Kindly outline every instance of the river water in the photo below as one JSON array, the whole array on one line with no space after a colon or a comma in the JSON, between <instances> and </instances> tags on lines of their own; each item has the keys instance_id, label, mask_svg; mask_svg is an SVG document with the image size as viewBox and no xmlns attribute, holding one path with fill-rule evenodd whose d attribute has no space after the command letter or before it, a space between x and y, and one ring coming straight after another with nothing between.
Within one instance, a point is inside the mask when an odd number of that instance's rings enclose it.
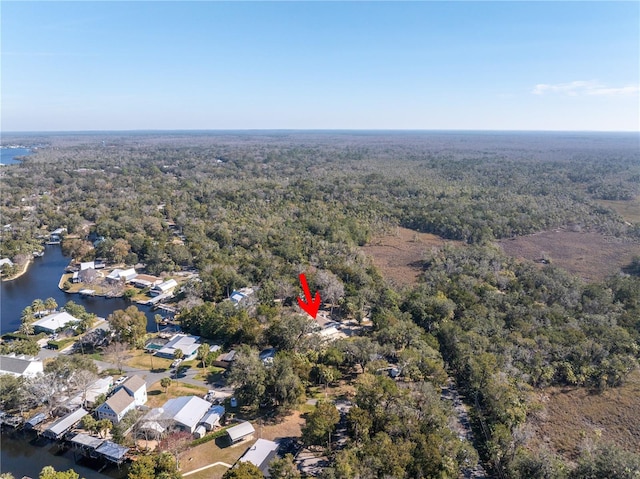
<instances>
[{"instance_id":1,"label":"river water","mask_svg":"<svg viewBox=\"0 0 640 479\"><path fill-rule=\"evenodd\" d=\"M26 273L15 280L2 282L0 288L0 327L2 334L16 330L20 325L20 317L22 310L37 298L45 299L52 296L60 306L71 300L84 306L87 310L101 317L106 317L115 310L127 308L131 304L121 298L83 297L77 294L68 294L57 288L60 278L70 259L63 256L59 245L46 245L44 257L34 259ZM37 478L41 469L48 464L59 470L73 469L86 479L106 479L116 477L124 477L126 466L119 470L116 466L110 466L102 474L85 464L76 464L72 452L68 451L62 454L55 443L40 443L33 440L33 436L21 432L15 433L3 431L0 437L0 472L12 472L17 479L24 475ZM156 331L156 325L149 307L138 306L147 315L149 331Z\"/></svg>"},{"instance_id":2,"label":"river water","mask_svg":"<svg viewBox=\"0 0 640 479\"><path fill-rule=\"evenodd\" d=\"M31 304L34 299L39 298L44 300L52 296L60 307L70 300L85 307L88 312L94 313L100 317L106 317L115 310L128 308L131 304L122 298L89 297L66 293L58 288L59 280L70 260L63 256L59 245L45 245L45 256L38 258L34 258L26 273L14 280L2 282L0 288L0 333L3 334L17 330L20 326L20 318L22 310ZM153 318L155 314L149 307L137 305L139 309L145 313L148 321L147 331L156 331L156 325Z\"/></svg>"},{"instance_id":3,"label":"river water","mask_svg":"<svg viewBox=\"0 0 640 479\"><path fill-rule=\"evenodd\" d=\"M25 156L31 153L30 149L20 148L0 148L0 164L4 165L17 164L21 162L14 158Z\"/></svg>"}]
</instances>

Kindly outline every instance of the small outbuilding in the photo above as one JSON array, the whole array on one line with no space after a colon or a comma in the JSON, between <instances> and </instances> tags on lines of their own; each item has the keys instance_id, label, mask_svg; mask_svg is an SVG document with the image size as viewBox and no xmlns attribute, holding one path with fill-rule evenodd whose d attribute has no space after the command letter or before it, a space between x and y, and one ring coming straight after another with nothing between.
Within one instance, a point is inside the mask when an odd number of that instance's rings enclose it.
<instances>
[{"instance_id":1,"label":"small outbuilding","mask_svg":"<svg viewBox=\"0 0 640 479\"><path fill-rule=\"evenodd\" d=\"M251 438L255 432L253 425L249 421L245 421L235 426L231 427L226 431L229 438L231 444L237 443L245 439Z\"/></svg>"}]
</instances>

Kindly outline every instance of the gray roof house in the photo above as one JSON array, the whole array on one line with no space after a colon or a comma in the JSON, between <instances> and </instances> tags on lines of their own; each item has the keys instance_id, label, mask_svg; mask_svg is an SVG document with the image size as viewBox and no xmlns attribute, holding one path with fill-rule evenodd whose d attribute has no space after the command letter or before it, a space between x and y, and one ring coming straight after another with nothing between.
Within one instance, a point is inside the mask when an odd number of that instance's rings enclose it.
<instances>
[{"instance_id":1,"label":"gray roof house","mask_svg":"<svg viewBox=\"0 0 640 479\"><path fill-rule=\"evenodd\" d=\"M270 462L274 459L277 453L278 444L272 441L260 438L251 446L239 460L241 462L250 462L260 469L264 476L269 478L269 472L268 470Z\"/></svg>"},{"instance_id":2,"label":"gray roof house","mask_svg":"<svg viewBox=\"0 0 640 479\"><path fill-rule=\"evenodd\" d=\"M182 351L184 360L189 360L196 356L198 349L201 344L199 341L201 337L182 334L176 334L160 349L156 353L157 356L172 359L176 350L179 349Z\"/></svg>"},{"instance_id":3,"label":"gray roof house","mask_svg":"<svg viewBox=\"0 0 640 479\"><path fill-rule=\"evenodd\" d=\"M125 389L120 389L102 404L98 407L97 411L99 419L109 419L115 424L119 423L126 414L128 412L135 408L135 402L134 397L129 394Z\"/></svg>"},{"instance_id":4,"label":"gray roof house","mask_svg":"<svg viewBox=\"0 0 640 479\"><path fill-rule=\"evenodd\" d=\"M184 396L168 400L163 407L164 411L164 416L173 420L176 426L191 433L193 433L205 415L211 407L211 403L196 396Z\"/></svg>"},{"instance_id":5,"label":"gray roof house","mask_svg":"<svg viewBox=\"0 0 640 479\"><path fill-rule=\"evenodd\" d=\"M25 356L23 355L17 356L13 353L9 355L0 355L0 374L9 374L15 376L20 376L31 377L43 372L43 361L37 358Z\"/></svg>"}]
</instances>

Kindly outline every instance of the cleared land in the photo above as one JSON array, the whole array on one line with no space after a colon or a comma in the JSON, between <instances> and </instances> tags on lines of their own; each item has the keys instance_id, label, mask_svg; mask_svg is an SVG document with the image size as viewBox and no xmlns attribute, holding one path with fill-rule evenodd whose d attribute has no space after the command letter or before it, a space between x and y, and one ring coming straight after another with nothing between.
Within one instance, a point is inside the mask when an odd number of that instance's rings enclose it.
<instances>
[{"instance_id":1,"label":"cleared land","mask_svg":"<svg viewBox=\"0 0 640 479\"><path fill-rule=\"evenodd\" d=\"M624 220L633 223L640 223L640 197L636 198L637 199L627 201L599 200L598 203L611 208L624 218Z\"/></svg>"},{"instance_id":2,"label":"cleared land","mask_svg":"<svg viewBox=\"0 0 640 479\"><path fill-rule=\"evenodd\" d=\"M614 442L619 446L633 452L640 452L640 422L637 415L640 410L640 371L637 370L630 375L626 384L621 387L607 390L599 394L584 388L548 388L540 394L540 400L545 408L538 418L531 422L535 433L531 444L534 448L544 445L570 459L576 458L582 446L600 437L606 441Z\"/></svg>"},{"instance_id":3,"label":"cleared land","mask_svg":"<svg viewBox=\"0 0 640 479\"><path fill-rule=\"evenodd\" d=\"M374 263L380 270L385 279L399 286L410 286L416 284L422 269L422 261L424 257L424 253L429 251L433 248L439 248L448 242L454 242L445 240L438 236L427 233L421 233L405 228L397 227L394 233L377 236L368 244L363 247L363 251L372 258Z\"/></svg>"},{"instance_id":4,"label":"cleared land","mask_svg":"<svg viewBox=\"0 0 640 479\"><path fill-rule=\"evenodd\" d=\"M640 244L634 243L592 232L575 232L559 229L497 242L508 255L533 261L537 261L543 258L549 259L553 263L582 278L586 281L598 281L603 279L607 276L618 272L620 268L630 263L633 257L640 254Z\"/></svg>"}]
</instances>

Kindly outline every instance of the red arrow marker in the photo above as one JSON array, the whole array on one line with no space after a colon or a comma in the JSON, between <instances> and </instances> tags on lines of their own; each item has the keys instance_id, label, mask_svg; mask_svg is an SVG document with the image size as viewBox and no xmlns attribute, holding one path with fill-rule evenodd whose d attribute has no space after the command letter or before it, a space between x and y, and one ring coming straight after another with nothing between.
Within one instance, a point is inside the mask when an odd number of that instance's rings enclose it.
<instances>
[{"instance_id":1,"label":"red arrow marker","mask_svg":"<svg viewBox=\"0 0 640 479\"><path fill-rule=\"evenodd\" d=\"M306 302L298 296L297 300L300 308L307 312L315 321L317 313L321 303L320 293L317 290L313 299L312 299L309 287L304 272L299 275L300 280L305 296Z\"/></svg>"}]
</instances>

